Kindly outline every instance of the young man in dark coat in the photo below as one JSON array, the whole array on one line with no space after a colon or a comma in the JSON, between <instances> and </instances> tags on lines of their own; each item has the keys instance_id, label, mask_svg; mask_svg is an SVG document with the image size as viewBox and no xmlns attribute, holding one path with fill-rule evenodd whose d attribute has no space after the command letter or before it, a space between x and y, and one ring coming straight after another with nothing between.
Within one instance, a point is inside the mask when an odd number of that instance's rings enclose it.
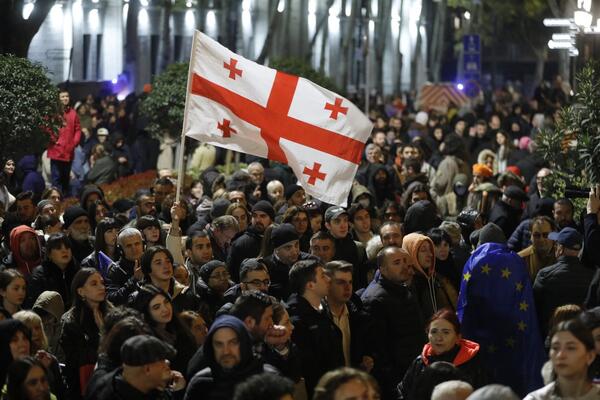
<instances>
[{"instance_id":1,"label":"young man in dark coat","mask_svg":"<svg viewBox=\"0 0 600 400\"><path fill-rule=\"evenodd\" d=\"M417 299L412 293L409 288L415 272L412 266L414 261L406 251L399 247L389 246L380 251L377 257L377 262L380 272L361 295L364 310L374 321L367 340L374 345L374 367L372 373L381 385L382 399L395 399L397 383L401 380L410 364L419 353L426 341L425 332L425 326Z\"/></svg>"},{"instance_id":2,"label":"young man in dark coat","mask_svg":"<svg viewBox=\"0 0 600 400\"><path fill-rule=\"evenodd\" d=\"M505 188L501 200L497 202L491 210L489 215L488 222L493 222L501 228L506 237L510 237L519 224L521 219L522 209L522 203L529 200L529 198L522 189L514 185L512 185Z\"/></svg>"},{"instance_id":3,"label":"young man in dark coat","mask_svg":"<svg viewBox=\"0 0 600 400\"><path fill-rule=\"evenodd\" d=\"M229 315L225 315L216 319L210 329L203 347L204 358L208 366L194 375L189 384L185 394L184 400L191 400L199 398L210 400L230 400L237 385L251 376L265 371L270 372L275 372L274 368L265 364L253 355L251 338L243 322L237 318Z\"/></svg>"},{"instance_id":4,"label":"young man in dark coat","mask_svg":"<svg viewBox=\"0 0 600 400\"><path fill-rule=\"evenodd\" d=\"M291 340L299 347L302 369L302 374L305 380L308 396L312 399L313 392L321 376L326 372L345 365L342 343L342 333L334 323L322 302L329 292L330 280L324 271L321 261L317 260L304 260L295 263L289 273L292 293L287 303L290 317L294 327Z\"/></svg>"}]
</instances>

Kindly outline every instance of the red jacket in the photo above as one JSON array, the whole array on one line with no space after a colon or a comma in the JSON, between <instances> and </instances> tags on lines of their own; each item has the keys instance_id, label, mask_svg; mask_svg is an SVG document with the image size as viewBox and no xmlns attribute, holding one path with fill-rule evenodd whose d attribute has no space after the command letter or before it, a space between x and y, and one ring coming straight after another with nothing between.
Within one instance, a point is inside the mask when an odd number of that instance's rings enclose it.
<instances>
[{"instance_id":1,"label":"red jacket","mask_svg":"<svg viewBox=\"0 0 600 400\"><path fill-rule=\"evenodd\" d=\"M51 137L49 142L47 154L50 159L62 161L72 161L73 159L75 147L79 144L81 136L81 131L80 122L75 110L73 108L69 108L63 115L63 127L59 130L58 135L51 133Z\"/></svg>"}]
</instances>

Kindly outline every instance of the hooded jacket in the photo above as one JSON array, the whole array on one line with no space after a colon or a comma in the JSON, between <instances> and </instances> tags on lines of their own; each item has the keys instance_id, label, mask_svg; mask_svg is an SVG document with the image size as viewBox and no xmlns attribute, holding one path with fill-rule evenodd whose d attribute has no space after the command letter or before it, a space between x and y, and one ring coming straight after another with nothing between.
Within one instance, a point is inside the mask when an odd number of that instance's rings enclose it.
<instances>
[{"instance_id":1,"label":"hooded jacket","mask_svg":"<svg viewBox=\"0 0 600 400\"><path fill-rule=\"evenodd\" d=\"M40 240L34 229L25 225L20 225L12 230L10 234L10 245L11 253L3 262L6 267L11 267L15 268L24 275L25 278L28 278L34 268L41 264L42 257ZM31 233L35 235L38 243L38 253L36 259L32 261L25 261L21 255L19 243L21 235L27 232Z\"/></svg>"},{"instance_id":2,"label":"hooded jacket","mask_svg":"<svg viewBox=\"0 0 600 400\"><path fill-rule=\"evenodd\" d=\"M427 200L419 200L409 207L406 213L404 221L404 229L405 233L410 233L420 231L425 232L434 227L439 226L442 221L437 214L437 210L434 204Z\"/></svg>"},{"instance_id":3,"label":"hooded jacket","mask_svg":"<svg viewBox=\"0 0 600 400\"><path fill-rule=\"evenodd\" d=\"M407 371L402 381L398 386L399 400L416 399L414 391L418 382L418 378L429 365L439 361L451 362L463 375L463 379L470 384L476 389L487 384L488 378L478 355L480 348L480 344L464 339L460 339L456 346L447 352L439 355L434 354L433 349L430 343L425 344L421 354L413 362Z\"/></svg>"},{"instance_id":4,"label":"hooded jacket","mask_svg":"<svg viewBox=\"0 0 600 400\"><path fill-rule=\"evenodd\" d=\"M21 171L23 175L23 179L21 187L23 191L32 191L35 195L40 196L45 189L45 182L41 174L37 171L38 161L37 157L33 155L26 155L18 162L18 167Z\"/></svg>"},{"instance_id":5,"label":"hooded jacket","mask_svg":"<svg viewBox=\"0 0 600 400\"><path fill-rule=\"evenodd\" d=\"M441 308L448 307L455 310L458 294L452 285L446 278L436 275L435 266L435 253L433 241L428 237L424 235L415 233L407 234L403 239L403 248L410 254L414 261L415 273L412 286L420 303L424 318L426 320ZM424 244L430 246L432 253L432 267L426 270L418 261L418 256L419 248Z\"/></svg>"},{"instance_id":6,"label":"hooded jacket","mask_svg":"<svg viewBox=\"0 0 600 400\"><path fill-rule=\"evenodd\" d=\"M236 385L253 375L264 372L275 372L274 368L265 366L261 361L255 358L252 352L252 344L250 336L243 322L237 318L229 315L225 315L216 319L208 332L203 349L203 355L208 367L196 373L191 380L186 391L184 399L228 400L232 399ZM212 340L215 332L222 328L229 328L236 332L239 341L240 363L231 369L225 369L216 361Z\"/></svg>"}]
</instances>

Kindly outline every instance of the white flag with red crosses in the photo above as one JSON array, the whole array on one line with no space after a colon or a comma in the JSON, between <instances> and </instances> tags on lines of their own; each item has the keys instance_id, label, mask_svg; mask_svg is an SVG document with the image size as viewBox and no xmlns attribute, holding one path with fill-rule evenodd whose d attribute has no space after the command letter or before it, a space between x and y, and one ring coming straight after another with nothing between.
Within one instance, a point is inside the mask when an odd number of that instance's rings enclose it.
<instances>
[{"instance_id":1,"label":"white flag with red crosses","mask_svg":"<svg viewBox=\"0 0 600 400\"><path fill-rule=\"evenodd\" d=\"M293 170L300 184L307 193L327 203L345 206L352 182L360 161L365 142L371 133L372 125L362 112L348 100L305 79L283 73L258 64L232 52L198 30L194 36L190 68L184 126L185 135L206 143L288 164Z\"/></svg>"}]
</instances>

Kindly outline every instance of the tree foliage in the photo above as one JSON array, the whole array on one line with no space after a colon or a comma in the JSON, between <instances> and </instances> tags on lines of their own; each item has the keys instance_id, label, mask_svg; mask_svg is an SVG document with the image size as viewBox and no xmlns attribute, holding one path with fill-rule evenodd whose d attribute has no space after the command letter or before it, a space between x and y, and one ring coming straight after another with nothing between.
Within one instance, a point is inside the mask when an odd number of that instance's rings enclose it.
<instances>
[{"instance_id":1,"label":"tree foliage","mask_svg":"<svg viewBox=\"0 0 600 400\"><path fill-rule=\"evenodd\" d=\"M154 77L152 90L146 98L144 98L141 104L141 112L150 120L147 129L156 137L161 137L167 134L173 137L178 137L182 130L187 87L188 63L175 63L169 65L164 72Z\"/></svg>"},{"instance_id":2,"label":"tree foliage","mask_svg":"<svg viewBox=\"0 0 600 400\"><path fill-rule=\"evenodd\" d=\"M12 158L17 159L26 154L41 154L45 148L49 138L48 132L52 131L57 132L62 123L58 99L58 90L50 81L45 73L45 69L38 64L34 64L26 59L8 55L0 55L0 154L2 158Z\"/></svg>"},{"instance_id":3,"label":"tree foliage","mask_svg":"<svg viewBox=\"0 0 600 400\"><path fill-rule=\"evenodd\" d=\"M599 64L593 62L586 65L576 77L578 90L573 104L560 110L555 129L545 130L537 135L538 152L550 165L554 173L547 180L548 190L556 199L564 196L565 186L575 186L584 189L596 184L600 184L600 71Z\"/></svg>"},{"instance_id":4,"label":"tree foliage","mask_svg":"<svg viewBox=\"0 0 600 400\"><path fill-rule=\"evenodd\" d=\"M270 62L270 67L286 73L302 77L307 79L327 89L343 95L342 91L336 85L329 77L315 70L303 60L296 58L282 58L280 59L276 59Z\"/></svg>"}]
</instances>

